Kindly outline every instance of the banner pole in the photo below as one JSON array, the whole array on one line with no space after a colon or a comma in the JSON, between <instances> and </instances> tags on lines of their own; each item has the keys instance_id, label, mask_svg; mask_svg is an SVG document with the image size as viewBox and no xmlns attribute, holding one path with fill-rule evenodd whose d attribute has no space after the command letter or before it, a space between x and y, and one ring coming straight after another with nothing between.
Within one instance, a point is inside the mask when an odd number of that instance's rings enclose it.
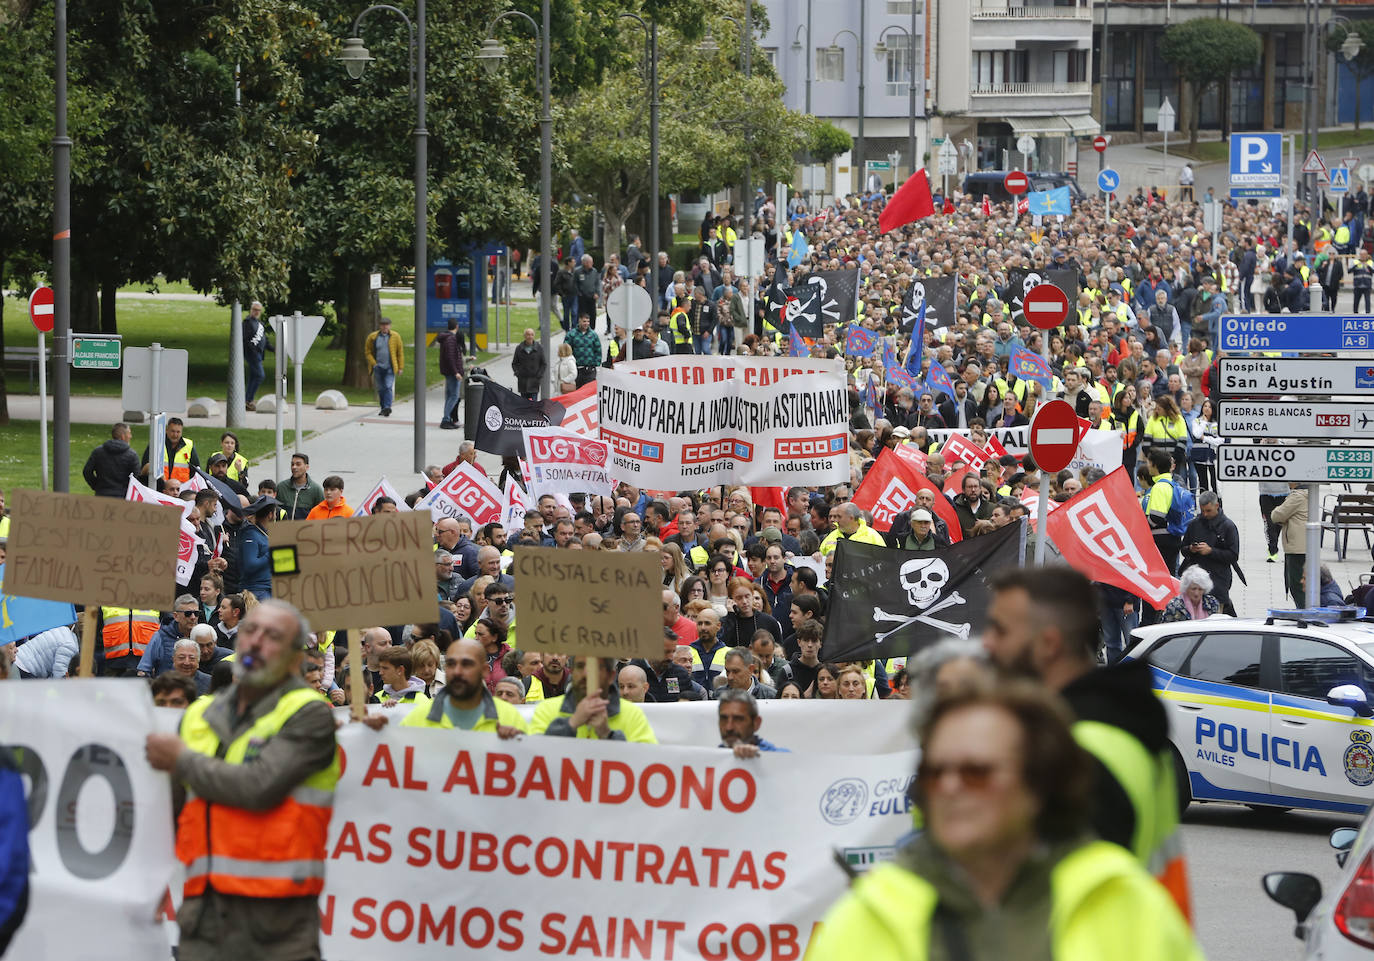
<instances>
[{"instance_id":1,"label":"banner pole","mask_svg":"<svg viewBox=\"0 0 1374 961\"><path fill-rule=\"evenodd\" d=\"M1320 506L1321 484L1316 484L1307 484L1308 520L1306 524L1305 587L1304 605L1308 608L1320 607L1320 584L1322 521Z\"/></svg>"},{"instance_id":2,"label":"banner pole","mask_svg":"<svg viewBox=\"0 0 1374 961\"><path fill-rule=\"evenodd\" d=\"M1037 567L1044 566L1046 555L1046 546L1047 540L1046 529L1050 483L1049 473L1041 469L1041 475L1037 505L1037 535L1034 562Z\"/></svg>"},{"instance_id":3,"label":"banner pole","mask_svg":"<svg viewBox=\"0 0 1374 961\"><path fill-rule=\"evenodd\" d=\"M88 604L83 610L81 618L81 644L78 677L87 678L94 676L93 672L94 650L96 639L96 621L95 608Z\"/></svg>"},{"instance_id":4,"label":"banner pole","mask_svg":"<svg viewBox=\"0 0 1374 961\"><path fill-rule=\"evenodd\" d=\"M349 678L349 691L351 703L351 715L353 720L362 721L366 716L365 694L362 673L366 668L363 660L359 628L349 628L348 633L348 661L350 665Z\"/></svg>"}]
</instances>

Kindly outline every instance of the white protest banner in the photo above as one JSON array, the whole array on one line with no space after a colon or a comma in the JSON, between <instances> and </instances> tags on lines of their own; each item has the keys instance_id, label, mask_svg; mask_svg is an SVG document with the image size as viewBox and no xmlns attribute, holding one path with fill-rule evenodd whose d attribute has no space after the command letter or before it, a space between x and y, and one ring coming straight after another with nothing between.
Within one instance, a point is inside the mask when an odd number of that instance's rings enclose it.
<instances>
[{"instance_id":1,"label":"white protest banner","mask_svg":"<svg viewBox=\"0 0 1374 961\"><path fill-rule=\"evenodd\" d=\"M626 363L597 373L601 435L612 447L612 475L639 488L671 490L728 484L758 486L831 485L849 479L848 442L849 407L842 362L805 358L679 355Z\"/></svg>"},{"instance_id":2,"label":"white protest banner","mask_svg":"<svg viewBox=\"0 0 1374 961\"><path fill-rule=\"evenodd\" d=\"M460 461L453 471L416 504L418 509L429 508L435 516L462 517L469 518L475 527L500 520L504 498L500 491L479 468L465 461Z\"/></svg>"},{"instance_id":3,"label":"white protest banner","mask_svg":"<svg viewBox=\"0 0 1374 961\"><path fill-rule=\"evenodd\" d=\"M156 772L145 761L145 736L154 730L154 710L146 686L117 679L70 679L0 683L0 743L12 748L25 779L29 805L31 865L29 910L10 947L7 957L80 961L136 961L171 957L171 947L157 915L174 865L171 796L167 775Z\"/></svg>"},{"instance_id":4,"label":"white protest banner","mask_svg":"<svg viewBox=\"0 0 1374 961\"><path fill-rule=\"evenodd\" d=\"M500 520L507 531L517 531L523 529L525 512L529 510L533 503L518 482L512 477L508 477L504 497L502 513Z\"/></svg>"},{"instance_id":5,"label":"white protest banner","mask_svg":"<svg viewBox=\"0 0 1374 961\"><path fill-rule=\"evenodd\" d=\"M530 474L530 496L536 500L546 494L600 493L610 494L612 486L608 465L610 444L557 427L527 428L523 432Z\"/></svg>"},{"instance_id":6,"label":"white protest banner","mask_svg":"<svg viewBox=\"0 0 1374 961\"><path fill-rule=\"evenodd\" d=\"M409 511L411 509L406 503L404 497L398 493L384 475L360 503L352 516L357 517L370 515L377 500L382 497L386 497L394 501L399 512Z\"/></svg>"},{"instance_id":7,"label":"white protest banner","mask_svg":"<svg viewBox=\"0 0 1374 961\"><path fill-rule=\"evenodd\" d=\"M698 959L750 958L801 961L814 926L848 885L832 853L861 868L891 857L893 843L912 828L907 794L916 753L846 756L769 753L743 762L720 748L679 748L548 737L503 741L485 734L387 727L379 733L351 724L338 734L347 762L336 796L321 912L325 957L368 957L382 950L419 961L465 955L518 960L553 956Z\"/></svg>"},{"instance_id":8,"label":"white protest banner","mask_svg":"<svg viewBox=\"0 0 1374 961\"><path fill-rule=\"evenodd\" d=\"M179 499L159 492L139 483L131 476L128 482L125 500L132 502L160 504L177 507L182 513L175 579L178 585L188 586L193 575L195 565L197 545L204 543L189 520L189 515L194 506L194 502Z\"/></svg>"},{"instance_id":9,"label":"white protest banner","mask_svg":"<svg viewBox=\"0 0 1374 961\"><path fill-rule=\"evenodd\" d=\"M1097 468L1108 474L1123 465L1122 431L1116 430L1090 430L1085 435L1068 469L1078 472L1091 468Z\"/></svg>"},{"instance_id":10,"label":"white protest banner","mask_svg":"<svg viewBox=\"0 0 1374 961\"><path fill-rule=\"evenodd\" d=\"M996 439L1007 452L1019 457L1029 452L1029 426L1010 428L988 428L986 432L990 439ZM968 432L955 429L942 428L926 430L931 443L943 446L953 434L962 434L968 437Z\"/></svg>"},{"instance_id":11,"label":"white protest banner","mask_svg":"<svg viewBox=\"0 0 1374 961\"><path fill-rule=\"evenodd\" d=\"M561 395L554 399L564 407L564 415L560 426L581 435L594 438L600 436L597 388L596 380L594 380L570 393Z\"/></svg>"}]
</instances>

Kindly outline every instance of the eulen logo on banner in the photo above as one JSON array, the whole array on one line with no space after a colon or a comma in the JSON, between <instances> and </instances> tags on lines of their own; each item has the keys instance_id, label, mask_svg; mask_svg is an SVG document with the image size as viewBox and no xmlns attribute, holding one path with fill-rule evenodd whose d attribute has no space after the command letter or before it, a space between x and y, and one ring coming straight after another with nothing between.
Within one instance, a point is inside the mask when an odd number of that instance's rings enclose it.
<instances>
[{"instance_id":1,"label":"eulen logo on banner","mask_svg":"<svg viewBox=\"0 0 1374 961\"><path fill-rule=\"evenodd\" d=\"M664 458L664 449L661 443L646 443L639 439L608 431L602 428L602 440L608 442L616 452L640 461L662 462Z\"/></svg>"},{"instance_id":2,"label":"eulen logo on banner","mask_svg":"<svg viewBox=\"0 0 1374 961\"><path fill-rule=\"evenodd\" d=\"M778 459L799 459L819 457L826 457L845 452L847 448L846 436L841 434L828 437L802 439L792 438L782 438L775 441L774 457Z\"/></svg>"},{"instance_id":3,"label":"eulen logo on banner","mask_svg":"<svg viewBox=\"0 0 1374 961\"><path fill-rule=\"evenodd\" d=\"M605 444L589 440L585 441L576 441L564 438L550 438L531 436L529 440L529 451L531 460L538 463L551 463L580 465L605 466Z\"/></svg>"},{"instance_id":4,"label":"eulen logo on banner","mask_svg":"<svg viewBox=\"0 0 1374 961\"><path fill-rule=\"evenodd\" d=\"M1163 600L1169 593L1167 587L1151 580L1148 576L1148 566L1135 543L1122 530L1103 491L1096 489L1068 507L1066 515L1090 550L1115 567L1138 588L1143 596L1156 602Z\"/></svg>"},{"instance_id":5,"label":"eulen logo on banner","mask_svg":"<svg viewBox=\"0 0 1374 961\"><path fill-rule=\"evenodd\" d=\"M746 462L753 460L754 446L746 441L724 438L718 440L697 444L685 444L682 448L682 463L687 464L697 464L725 458Z\"/></svg>"}]
</instances>

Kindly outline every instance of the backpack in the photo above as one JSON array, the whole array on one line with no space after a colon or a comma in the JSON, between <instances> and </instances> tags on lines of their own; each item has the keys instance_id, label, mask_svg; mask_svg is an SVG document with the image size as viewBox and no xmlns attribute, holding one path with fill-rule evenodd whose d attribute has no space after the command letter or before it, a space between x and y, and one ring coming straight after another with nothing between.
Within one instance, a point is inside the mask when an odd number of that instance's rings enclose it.
<instances>
[{"instance_id":1,"label":"backpack","mask_svg":"<svg viewBox=\"0 0 1374 961\"><path fill-rule=\"evenodd\" d=\"M1173 535L1180 536L1184 534L1188 525L1197 515L1196 498L1192 491L1171 479L1169 482L1173 490L1173 495L1170 507L1166 515L1166 527L1168 532Z\"/></svg>"}]
</instances>

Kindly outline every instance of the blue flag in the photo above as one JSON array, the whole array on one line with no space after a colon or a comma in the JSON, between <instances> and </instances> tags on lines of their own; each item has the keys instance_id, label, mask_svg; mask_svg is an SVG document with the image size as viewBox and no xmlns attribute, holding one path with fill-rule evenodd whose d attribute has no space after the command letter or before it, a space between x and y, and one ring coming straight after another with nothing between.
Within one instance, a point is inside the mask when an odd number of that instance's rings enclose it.
<instances>
[{"instance_id":1,"label":"blue flag","mask_svg":"<svg viewBox=\"0 0 1374 961\"><path fill-rule=\"evenodd\" d=\"M952 399L954 395L953 387L946 371L938 360L932 359L927 379L927 386L932 390L941 391Z\"/></svg>"},{"instance_id":2,"label":"blue flag","mask_svg":"<svg viewBox=\"0 0 1374 961\"><path fill-rule=\"evenodd\" d=\"M875 333L855 325L851 325L846 332L844 353L849 356L862 357L871 357L877 348L879 338Z\"/></svg>"},{"instance_id":3,"label":"blue flag","mask_svg":"<svg viewBox=\"0 0 1374 961\"><path fill-rule=\"evenodd\" d=\"M882 362L885 368L889 371L899 366L896 357L894 344L885 340Z\"/></svg>"},{"instance_id":4,"label":"blue flag","mask_svg":"<svg viewBox=\"0 0 1374 961\"><path fill-rule=\"evenodd\" d=\"M787 259L788 266L794 268L800 264L804 258L809 255L809 246L804 234L798 230L793 232L793 239Z\"/></svg>"},{"instance_id":5,"label":"blue flag","mask_svg":"<svg viewBox=\"0 0 1374 961\"><path fill-rule=\"evenodd\" d=\"M879 406L879 397L875 379L870 375L863 393L863 405L876 411Z\"/></svg>"},{"instance_id":6,"label":"blue flag","mask_svg":"<svg viewBox=\"0 0 1374 961\"><path fill-rule=\"evenodd\" d=\"M887 370L887 376L888 382L899 387L906 387L915 392L919 389L919 382L904 368L894 367Z\"/></svg>"},{"instance_id":7,"label":"blue flag","mask_svg":"<svg viewBox=\"0 0 1374 961\"><path fill-rule=\"evenodd\" d=\"M806 357L810 355L809 351L802 336L798 332L794 324L789 324L790 332L788 357Z\"/></svg>"},{"instance_id":8,"label":"blue flag","mask_svg":"<svg viewBox=\"0 0 1374 961\"><path fill-rule=\"evenodd\" d=\"M909 344L908 354L906 359L905 370L913 380L919 381L921 375L922 357L925 330L923 320L924 306L921 311L922 317L913 328Z\"/></svg>"},{"instance_id":9,"label":"blue flag","mask_svg":"<svg viewBox=\"0 0 1374 961\"><path fill-rule=\"evenodd\" d=\"M1028 197L1028 212L1033 215L1048 215L1052 214L1065 215L1071 213L1072 200L1069 186L1063 186L1052 190L1031 192Z\"/></svg>"},{"instance_id":10,"label":"blue flag","mask_svg":"<svg viewBox=\"0 0 1374 961\"><path fill-rule=\"evenodd\" d=\"M1048 362L1041 356L1025 348L1018 348L1011 355L1009 367L1011 372L1021 379L1037 381L1048 390L1052 387L1053 377L1053 372Z\"/></svg>"},{"instance_id":11,"label":"blue flag","mask_svg":"<svg viewBox=\"0 0 1374 961\"><path fill-rule=\"evenodd\" d=\"M5 565L0 564L0 644L4 644L42 632L58 626L70 625L77 619L73 604L12 595L3 594L3 582Z\"/></svg>"}]
</instances>

